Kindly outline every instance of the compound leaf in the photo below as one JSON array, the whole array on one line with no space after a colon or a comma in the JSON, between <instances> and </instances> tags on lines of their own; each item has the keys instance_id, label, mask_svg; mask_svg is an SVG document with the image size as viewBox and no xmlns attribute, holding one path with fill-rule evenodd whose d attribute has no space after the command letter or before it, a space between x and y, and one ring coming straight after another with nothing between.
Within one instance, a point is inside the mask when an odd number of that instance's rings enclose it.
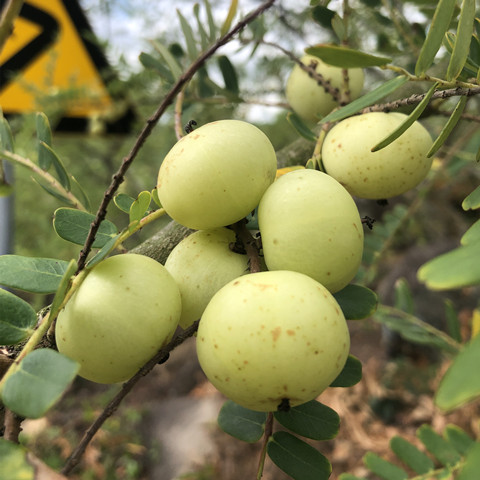
<instances>
[{"instance_id":1,"label":"compound leaf","mask_svg":"<svg viewBox=\"0 0 480 480\"><path fill-rule=\"evenodd\" d=\"M275 433L270 438L267 447L267 452L272 461L282 470L295 480L327 480L331 473L332 469L328 460L318 451L313 447L288 432L280 431Z\"/></svg>"},{"instance_id":2,"label":"compound leaf","mask_svg":"<svg viewBox=\"0 0 480 480\"><path fill-rule=\"evenodd\" d=\"M14 345L24 340L32 334L37 321L36 313L30 305L26 302L12 293L0 288L0 345Z\"/></svg>"},{"instance_id":3,"label":"compound leaf","mask_svg":"<svg viewBox=\"0 0 480 480\"><path fill-rule=\"evenodd\" d=\"M252 411L241 406L228 399L222 407L219 413L217 421L220 428L226 433L236 438L249 443L257 442L261 438L264 433L267 414L263 412Z\"/></svg>"},{"instance_id":4,"label":"compound leaf","mask_svg":"<svg viewBox=\"0 0 480 480\"><path fill-rule=\"evenodd\" d=\"M363 458L365 465L374 473L383 479L388 480L405 480L409 477L406 471L382 458L372 452L368 452Z\"/></svg>"}]
</instances>

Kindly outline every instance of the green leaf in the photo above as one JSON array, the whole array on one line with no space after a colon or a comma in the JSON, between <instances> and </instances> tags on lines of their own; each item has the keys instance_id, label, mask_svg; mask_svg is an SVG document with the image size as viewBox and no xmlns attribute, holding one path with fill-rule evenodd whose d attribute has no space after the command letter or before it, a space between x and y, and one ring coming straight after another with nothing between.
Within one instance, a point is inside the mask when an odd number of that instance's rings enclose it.
<instances>
[{"instance_id":1,"label":"green leaf","mask_svg":"<svg viewBox=\"0 0 480 480\"><path fill-rule=\"evenodd\" d=\"M198 55L198 51L197 49L193 31L187 20L185 18L181 13L179 9L176 9L178 18L179 16L180 23L186 42L188 55L191 61L195 61Z\"/></svg>"},{"instance_id":2,"label":"green leaf","mask_svg":"<svg viewBox=\"0 0 480 480\"><path fill-rule=\"evenodd\" d=\"M70 176L70 179L72 183L75 190L75 194L80 201L84 208L89 211L91 210L91 205L88 196L83 188L74 176Z\"/></svg>"},{"instance_id":3,"label":"green leaf","mask_svg":"<svg viewBox=\"0 0 480 480\"><path fill-rule=\"evenodd\" d=\"M435 396L435 404L441 409L445 411L450 411L480 396L480 377L477 370L473 366L480 365L480 335L477 335L467 344L463 348L453 361L441 381Z\"/></svg>"},{"instance_id":4,"label":"green leaf","mask_svg":"<svg viewBox=\"0 0 480 480\"><path fill-rule=\"evenodd\" d=\"M394 436L390 442L390 447L397 457L405 463L411 469L418 474L425 474L434 468L434 464L432 460L415 446L400 436Z\"/></svg>"},{"instance_id":5,"label":"green leaf","mask_svg":"<svg viewBox=\"0 0 480 480\"><path fill-rule=\"evenodd\" d=\"M193 7L194 16L195 16L197 23L197 28L200 35L201 43L201 47L203 51L207 50L208 47L210 43L208 35L204 27L203 21L200 17L200 5L196 2Z\"/></svg>"},{"instance_id":6,"label":"green leaf","mask_svg":"<svg viewBox=\"0 0 480 480\"><path fill-rule=\"evenodd\" d=\"M130 212L131 205L135 202L134 198L126 194L122 193L120 193L114 197L114 204L122 211L126 213Z\"/></svg>"},{"instance_id":7,"label":"green leaf","mask_svg":"<svg viewBox=\"0 0 480 480\"><path fill-rule=\"evenodd\" d=\"M287 120L298 133L303 137L308 140L312 142L316 142L317 138L316 134L306 125L298 115L292 112L289 112L286 117Z\"/></svg>"},{"instance_id":8,"label":"green leaf","mask_svg":"<svg viewBox=\"0 0 480 480\"><path fill-rule=\"evenodd\" d=\"M403 122L390 134L371 149L372 153L378 151L384 148L401 136L421 115L427 106L438 85L435 82L428 91L424 98Z\"/></svg>"},{"instance_id":9,"label":"green leaf","mask_svg":"<svg viewBox=\"0 0 480 480\"><path fill-rule=\"evenodd\" d=\"M162 208L162 207L158 194L158 192L157 188L153 188L151 192L151 197L154 202L158 207Z\"/></svg>"},{"instance_id":10,"label":"green leaf","mask_svg":"<svg viewBox=\"0 0 480 480\"><path fill-rule=\"evenodd\" d=\"M346 40L347 36L346 27L344 20L337 14L336 13L332 19L331 26L337 37L340 41L342 41Z\"/></svg>"},{"instance_id":11,"label":"green leaf","mask_svg":"<svg viewBox=\"0 0 480 480\"><path fill-rule=\"evenodd\" d=\"M332 469L328 460L318 451L313 447L291 434L287 432L280 431L273 434L267 445L267 452L272 461L282 470L295 480L327 480L331 473Z\"/></svg>"},{"instance_id":12,"label":"green leaf","mask_svg":"<svg viewBox=\"0 0 480 480\"><path fill-rule=\"evenodd\" d=\"M157 71L160 75L163 78L169 83L173 83L174 79L170 69L165 66L159 59L146 52L142 52L139 57L139 60L144 67L148 69L152 69Z\"/></svg>"},{"instance_id":13,"label":"green leaf","mask_svg":"<svg viewBox=\"0 0 480 480\"><path fill-rule=\"evenodd\" d=\"M0 258L0 284L5 286L30 292L46 294L55 292L68 266L68 262L62 260L47 258L26 257L17 255L2 255Z\"/></svg>"},{"instance_id":14,"label":"green leaf","mask_svg":"<svg viewBox=\"0 0 480 480\"><path fill-rule=\"evenodd\" d=\"M461 9L459 22L457 28L457 33L453 50L447 70L446 79L449 81L456 79L461 73L469 54L472 36L474 29L475 7L475 0L463 0Z\"/></svg>"},{"instance_id":15,"label":"green leaf","mask_svg":"<svg viewBox=\"0 0 480 480\"><path fill-rule=\"evenodd\" d=\"M234 18L237 12L238 4L238 0L231 0L230 6L228 11L227 16L221 28L221 33L220 31L221 36L225 35L229 30L233 21Z\"/></svg>"},{"instance_id":16,"label":"green leaf","mask_svg":"<svg viewBox=\"0 0 480 480\"><path fill-rule=\"evenodd\" d=\"M399 278L395 283L395 307L407 313L412 314L414 313L414 309L415 307L413 297L408 281L404 278Z\"/></svg>"},{"instance_id":17,"label":"green leaf","mask_svg":"<svg viewBox=\"0 0 480 480\"><path fill-rule=\"evenodd\" d=\"M49 161L54 167L59 181L66 191L70 191L70 182L68 174L62 162L58 156L51 147L44 142L40 142L39 147L39 155L43 150L43 156L45 159L47 158L51 159Z\"/></svg>"},{"instance_id":18,"label":"green leaf","mask_svg":"<svg viewBox=\"0 0 480 480\"><path fill-rule=\"evenodd\" d=\"M42 142L48 146L52 146L52 134L50 124L48 119L44 112L37 112L36 117L36 125L38 148L38 163L41 169L46 171L50 168L52 161L52 157L47 149L41 148Z\"/></svg>"},{"instance_id":19,"label":"green leaf","mask_svg":"<svg viewBox=\"0 0 480 480\"><path fill-rule=\"evenodd\" d=\"M263 412L252 411L241 406L228 399L223 405L218 416L218 425L224 432L240 440L250 443L255 443L261 438L264 433L267 414Z\"/></svg>"},{"instance_id":20,"label":"green leaf","mask_svg":"<svg viewBox=\"0 0 480 480\"><path fill-rule=\"evenodd\" d=\"M444 466L449 466L454 465L459 462L461 458L457 451L453 448L451 444L440 435L434 431L430 425L424 424L417 430L416 434L417 436L425 446L428 451Z\"/></svg>"},{"instance_id":21,"label":"green leaf","mask_svg":"<svg viewBox=\"0 0 480 480\"><path fill-rule=\"evenodd\" d=\"M35 473L34 468L27 460L27 450L21 445L8 441L3 438L0 438L0 472L2 472L2 480L34 480Z\"/></svg>"},{"instance_id":22,"label":"green leaf","mask_svg":"<svg viewBox=\"0 0 480 480\"><path fill-rule=\"evenodd\" d=\"M67 268L61 280L56 292L50 308L50 314L52 317L56 317L70 287L72 278L76 272L78 268L78 264L76 260L72 259L69 263Z\"/></svg>"},{"instance_id":23,"label":"green leaf","mask_svg":"<svg viewBox=\"0 0 480 480\"><path fill-rule=\"evenodd\" d=\"M335 380L330 384L330 387L350 387L358 383L362 378L362 365L360 361L354 356L350 354L347 358L346 363L342 370Z\"/></svg>"},{"instance_id":24,"label":"green leaf","mask_svg":"<svg viewBox=\"0 0 480 480\"><path fill-rule=\"evenodd\" d=\"M456 480L478 480L480 469L480 442L476 442L468 452L465 461L464 465Z\"/></svg>"},{"instance_id":25,"label":"green leaf","mask_svg":"<svg viewBox=\"0 0 480 480\"><path fill-rule=\"evenodd\" d=\"M477 220L465 233L462 237L460 241L462 245L468 245L476 243L480 241L480 220Z\"/></svg>"},{"instance_id":26,"label":"green leaf","mask_svg":"<svg viewBox=\"0 0 480 480\"><path fill-rule=\"evenodd\" d=\"M462 342L461 325L456 312L452 301L448 299L445 300L445 305L446 325L448 334L456 341L460 343Z\"/></svg>"},{"instance_id":27,"label":"green leaf","mask_svg":"<svg viewBox=\"0 0 480 480\"><path fill-rule=\"evenodd\" d=\"M204 4L206 11L208 24L209 26L209 38L210 42L212 42L216 39L217 33L217 29L214 18L212 12L211 6L208 0L204 0Z\"/></svg>"},{"instance_id":28,"label":"green leaf","mask_svg":"<svg viewBox=\"0 0 480 480\"><path fill-rule=\"evenodd\" d=\"M456 425L450 424L445 427L444 432L444 436L446 439L455 449L460 455L464 456L467 452L473 445L475 443L473 439L462 429Z\"/></svg>"},{"instance_id":29,"label":"green leaf","mask_svg":"<svg viewBox=\"0 0 480 480\"><path fill-rule=\"evenodd\" d=\"M6 381L2 393L2 400L7 407L20 416L34 419L42 416L59 400L63 393L75 377L79 369L78 363L51 349L42 348L29 353L20 363L18 368Z\"/></svg>"},{"instance_id":30,"label":"green leaf","mask_svg":"<svg viewBox=\"0 0 480 480\"><path fill-rule=\"evenodd\" d=\"M299 435L316 440L327 440L332 439L338 434L340 423L339 415L333 409L315 400L291 408L287 411L276 411L274 414L275 419L286 428Z\"/></svg>"},{"instance_id":31,"label":"green leaf","mask_svg":"<svg viewBox=\"0 0 480 480\"><path fill-rule=\"evenodd\" d=\"M463 210L476 209L480 208L480 185L463 200L462 205Z\"/></svg>"},{"instance_id":32,"label":"green leaf","mask_svg":"<svg viewBox=\"0 0 480 480\"><path fill-rule=\"evenodd\" d=\"M182 70L179 64L175 58L166 47L162 44L158 42L153 41L152 44L154 48L155 48L165 61L175 81L181 76Z\"/></svg>"},{"instance_id":33,"label":"green leaf","mask_svg":"<svg viewBox=\"0 0 480 480\"><path fill-rule=\"evenodd\" d=\"M334 294L333 295L336 300L339 304L342 310L344 315L347 320L358 320L370 317L376 310L378 303L378 298L376 293L366 287L360 285L350 284Z\"/></svg>"},{"instance_id":34,"label":"green leaf","mask_svg":"<svg viewBox=\"0 0 480 480\"><path fill-rule=\"evenodd\" d=\"M342 68L363 68L377 66L382 66L392 62L391 58L375 56L349 48L336 45L326 44L306 48L304 52L317 57L327 64Z\"/></svg>"},{"instance_id":35,"label":"green leaf","mask_svg":"<svg viewBox=\"0 0 480 480\"><path fill-rule=\"evenodd\" d=\"M8 121L2 116L0 111L0 150L2 149L8 152L14 152L14 142L12 133Z\"/></svg>"},{"instance_id":36,"label":"green leaf","mask_svg":"<svg viewBox=\"0 0 480 480\"><path fill-rule=\"evenodd\" d=\"M435 154L440 148L444 143L460 119L466 104L467 100L467 96L462 96L458 102L455 108L442 130L430 149L427 154L428 159Z\"/></svg>"},{"instance_id":37,"label":"green leaf","mask_svg":"<svg viewBox=\"0 0 480 480\"><path fill-rule=\"evenodd\" d=\"M417 275L419 280L425 283L427 287L433 290L441 290L458 288L480 284L480 252L477 243L462 246L439 256L427 262L418 270Z\"/></svg>"},{"instance_id":38,"label":"green leaf","mask_svg":"<svg viewBox=\"0 0 480 480\"><path fill-rule=\"evenodd\" d=\"M114 250L116 242L121 234L119 234L109 240L105 244L86 264L87 268L91 268L105 258Z\"/></svg>"},{"instance_id":39,"label":"green leaf","mask_svg":"<svg viewBox=\"0 0 480 480\"><path fill-rule=\"evenodd\" d=\"M342 473L338 478L338 480L368 480L367 478L363 477L358 477L354 475L347 473Z\"/></svg>"},{"instance_id":40,"label":"green leaf","mask_svg":"<svg viewBox=\"0 0 480 480\"><path fill-rule=\"evenodd\" d=\"M73 204L72 200L65 196L61 194L55 189L41 182L34 178L33 180L42 188L48 193L52 196L65 203L69 205L73 205Z\"/></svg>"},{"instance_id":41,"label":"green leaf","mask_svg":"<svg viewBox=\"0 0 480 480\"><path fill-rule=\"evenodd\" d=\"M14 345L24 340L32 334L37 321L36 313L28 303L15 295L1 288L0 289L0 345Z\"/></svg>"},{"instance_id":42,"label":"green leaf","mask_svg":"<svg viewBox=\"0 0 480 480\"><path fill-rule=\"evenodd\" d=\"M218 57L217 62L222 74L224 80L225 88L236 95L239 93L239 88L237 75L235 69L230 61L227 56L223 55Z\"/></svg>"},{"instance_id":43,"label":"green leaf","mask_svg":"<svg viewBox=\"0 0 480 480\"><path fill-rule=\"evenodd\" d=\"M54 211L53 226L56 233L63 239L78 245L83 245L86 240L92 223L95 219L95 215L90 213L70 208L62 207ZM117 235L117 228L113 223L104 219L101 223L92 246L94 248L101 248L113 237Z\"/></svg>"},{"instance_id":44,"label":"green leaf","mask_svg":"<svg viewBox=\"0 0 480 480\"><path fill-rule=\"evenodd\" d=\"M456 2L456 0L439 0L438 4L436 9L425 40L416 63L415 70L415 74L419 76L425 73L427 69L431 66L438 51L441 46L445 34L449 28Z\"/></svg>"},{"instance_id":45,"label":"green leaf","mask_svg":"<svg viewBox=\"0 0 480 480\"><path fill-rule=\"evenodd\" d=\"M311 13L313 20L320 24L322 27L330 29L332 28L332 21L335 15L336 15L335 11L331 10L324 6L320 5L314 7L311 11Z\"/></svg>"},{"instance_id":46,"label":"green leaf","mask_svg":"<svg viewBox=\"0 0 480 480\"><path fill-rule=\"evenodd\" d=\"M347 105L339 109L334 111L321 119L321 123L334 122L344 119L377 102L393 92L408 82L408 78L404 76L398 76L383 83L380 86L366 94L351 102Z\"/></svg>"},{"instance_id":47,"label":"green leaf","mask_svg":"<svg viewBox=\"0 0 480 480\"><path fill-rule=\"evenodd\" d=\"M409 477L406 471L382 458L372 452L368 452L363 458L364 463L370 470L381 478L387 480L405 480Z\"/></svg>"},{"instance_id":48,"label":"green leaf","mask_svg":"<svg viewBox=\"0 0 480 480\"><path fill-rule=\"evenodd\" d=\"M129 219L130 223L136 223L141 220L148 210L151 200L151 194L147 191L143 191L138 195L136 200L132 204L129 211Z\"/></svg>"}]
</instances>

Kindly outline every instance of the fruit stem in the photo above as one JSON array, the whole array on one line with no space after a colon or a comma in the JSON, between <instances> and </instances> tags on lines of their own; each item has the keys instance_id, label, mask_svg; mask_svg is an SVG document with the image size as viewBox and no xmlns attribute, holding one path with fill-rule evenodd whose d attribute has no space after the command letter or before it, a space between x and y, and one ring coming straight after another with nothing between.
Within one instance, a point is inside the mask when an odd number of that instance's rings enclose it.
<instances>
[{"instance_id":1,"label":"fruit stem","mask_svg":"<svg viewBox=\"0 0 480 480\"><path fill-rule=\"evenodd\" d=\"M232 229L233 229L237 237L242 243L244 247L248 257L249 261L249 267L250 273L254 273L262 271L259 253L257 245L255 238L251 235L250 231L246 227L246 221L247 220L243 219L238 222L232 225Z\"/></svg>"},{"instance_id":2,"label":"fruit stem","mask_svg":"<svg viewBox=\"0 0 480 480\"><path fill-rule=\"evenodd\" d=\"M268 442L273 432L273 422L274 418L273 416L273 412L269 412L266 420L265 427L263 442L260 456L259 463L256 480L262 479L265 462Z\"/></svg>"}]
</instances>

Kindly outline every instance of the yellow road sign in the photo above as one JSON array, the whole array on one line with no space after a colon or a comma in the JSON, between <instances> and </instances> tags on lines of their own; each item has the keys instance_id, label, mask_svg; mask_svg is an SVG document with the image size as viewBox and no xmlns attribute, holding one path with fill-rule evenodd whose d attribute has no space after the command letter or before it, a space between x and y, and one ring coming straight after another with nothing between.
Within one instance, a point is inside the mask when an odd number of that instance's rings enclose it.
<instances>
[{"instance_id":1,"label":"yellow road sign","mask_svg":"<svg viewBox=\"0 0 480 480\"><path fill-rule=\"evenodd\" d=\"M26 0L14 25L14 30L0 55L0 105L6 114L24 113L38 110L47 111L57 106L68 117L85 118L108 112L113 103L103 80L105 74L108 70L108 64L103 53L92 41L93 34L86 18L76 0ZM0 0L0 6L6 2Z\"/></svg>"}]
</instances>

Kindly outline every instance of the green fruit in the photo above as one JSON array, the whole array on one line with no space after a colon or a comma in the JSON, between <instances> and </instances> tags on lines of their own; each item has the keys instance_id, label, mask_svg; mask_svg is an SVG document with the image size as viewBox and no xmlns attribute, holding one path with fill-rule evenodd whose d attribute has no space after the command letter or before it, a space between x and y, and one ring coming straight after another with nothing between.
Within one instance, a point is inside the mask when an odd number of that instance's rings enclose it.
<instances>
[{"instance_id":1,"label":"green fruit","mask_svg":"<svg viewBox=\"0 0 480 480\"><path fill-rule=\"evenodd\" d=\"M353 278L357 272L362 259L364 238L362 222L357 207L351 196L336 180L324 173L310 169L291 171L284 175L268 188L258 207L258 219L266 265L269 270L291 270L306 274L319 282L333 293L345 287Z\"/></svg>"},{"instance_id":2,"label":"green fruit","mask_svg":"<svg viewBox=\"0 0 480 480\"><path fill-rule=\"evenodd\" d=\"M93 267L58 317L56 327L56 340L59 352L79 362L81 366L79 375L89 380L101 383L114 383L124 381L131 377L164 345L170 340L178 324L181 312L180 292L173 278L161 264L150 258L135 254L125 254L110 257Z\"/></svg>"},{"instance_id":3,"label":"green fruit","mask_svg":"<svg viewBox=\"0 0 480 480\"><path fill-rule=\"evenodd\" d=\"M333 110L339 104L330 93L329 93L303 70L297 63L293 69L287 81L285 91L287 100L291 107L298 116L309 122L316 122L321 118ZM331 66L324 63L317 57L310 55L305 55L300 59L302 63L308 66L313 62L316 62L316 72L321 74L330 84L332 88L342 90L344 83L342 69L337 67ZM353 100L357 98L361 95L363 89L364 77L363 70L359 68L348 69L348 73L350 93L350 99Z\"/></svg>"},{"instance_id":4,"label":"green fruit","mask_svg":"<svg viewBox=\"0 0 480 480\"><path fill-rule=\"evenodd\" d=\"M208 230L197 231L184 239L174 248L165 262L165 266L175 280L180 290L182 301L182 313L179 324L182 328L186 328L196 320L200 318L211 297L223 286L230 281L242 275L248 271L248 259L246 255L233 252L229 246L235 242L235 233L231 230L223 228Z\"/></svg>"},{"instance_id":5,"label":"green fruit","mask_svg":"<svg viewBox=\"0 0 480 480\"><path fill-rule=\"evenodd\" d=\"M222 120L204 125L185 136L172 148L163 161L158 174L158 196L167 213L180 224L195 229L210 229L230 225L247 216L257 205L266 188L274 181L276 173L276 157L274 149L268 138L260 129L246 122L234 120Z\"/></svg>"},{"instance_id":6,"label":"green fruit","mask_svg":"<svg viewBox=\"0 0 480 480\"><path fill-rule=\"evenodd\" d=\"M322 147L322 162L327 173L339 181L351 194L360 198L375 199L385 199L402 194L418 185L428 175L433 159L425 156L433 143L428 131L417 121L398 138L388 146L376 152L370 150L397 128L405 120L406 115L399 113L372 112L345 119L332 128L327 134Z\"/></svg>"},{"instance_id":7,"label":"green fruit","mask_svg":"<svg viewBox=\"0 0 480 480\"><path fill-rule=\"evenodd\" d=\"M224 395L240 405L256 411L274 411L287 398L291 406L299 405L315 398L331 384L341 371L347 359L350 343L349 333L343 313L333 296L320 284L306 275L289 271L276 271L249 274L232 281L222 288L215 294L205 310L200 322L196 342L199 362L208 379Z\"/></svg>"}]
</instances>

